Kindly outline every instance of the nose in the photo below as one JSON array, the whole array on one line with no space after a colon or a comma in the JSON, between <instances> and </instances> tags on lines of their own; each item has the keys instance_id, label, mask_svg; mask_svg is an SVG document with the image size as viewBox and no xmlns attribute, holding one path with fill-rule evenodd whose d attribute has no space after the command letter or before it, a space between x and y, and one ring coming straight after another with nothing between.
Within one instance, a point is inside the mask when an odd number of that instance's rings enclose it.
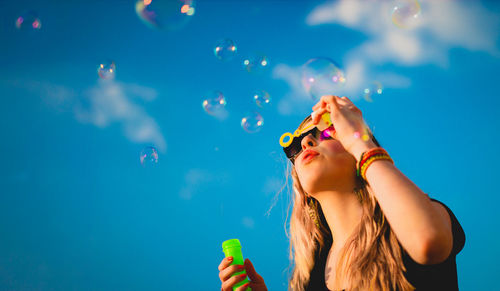
<instances>
[{"instance_id":1,"label":"nose","mask_svg":"<svg viewBox=\"0 0 500 291\"><path fill-rule=\"evenodd\" d=\"M301 142L302 151L310 147L316 146L317 145L317 141L316 140L312 134L309 134L303 138Z\"/></svg>"}]
</instances>

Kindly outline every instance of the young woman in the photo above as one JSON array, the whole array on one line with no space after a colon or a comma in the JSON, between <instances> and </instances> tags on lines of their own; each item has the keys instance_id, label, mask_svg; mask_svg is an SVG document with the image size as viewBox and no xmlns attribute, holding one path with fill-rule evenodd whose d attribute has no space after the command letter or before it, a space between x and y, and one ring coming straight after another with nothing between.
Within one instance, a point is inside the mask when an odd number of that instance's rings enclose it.
<instances>
[{"instance_id":1,"label":"young woman","mask_svg":"<svg viewBox=\"0 0 500 291\"><path fill-rule=\"evenodd\" d=\"M324 96L313 108L313 113L304 120L295 132L283 135L280 142L292 164L291 174L294 187L293 209L290 224L290 258L294 264L288 290L300 291L333 290L458 290L455 256L461 251L465 242L465 234L453 213L447 206L424 193L395 167L388 153L381 147L366 126L360 110L346 97ZM222 284L221 290L228 291L238 282L244 279L230 276L244 268L251 281L248 285L239 287L237 291L245 290L249 287L254 291L267 290L264 280L255 270L250 260L246 259L243 266L231 265L230 258L224 258L219 266L219 274Z\"/></svg>"}]
</instances>

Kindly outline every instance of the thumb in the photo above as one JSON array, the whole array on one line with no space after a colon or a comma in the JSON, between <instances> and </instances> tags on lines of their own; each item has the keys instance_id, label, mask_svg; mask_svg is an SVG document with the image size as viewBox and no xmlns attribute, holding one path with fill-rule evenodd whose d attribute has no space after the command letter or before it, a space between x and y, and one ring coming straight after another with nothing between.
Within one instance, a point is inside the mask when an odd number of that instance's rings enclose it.
<instances>
[{"instance_id":1,"label":"thumb","mask_svg":"<svg viewBox=\"0 0 500 291\"><path fill-rule=\"evenodd\" d=\"M245 258L244 264L246 272L247 276L248 275L252 282L259 282L263 281L263 278L256 272L254 267L251 261L247 258L246 260Z\"/></svg>"}]
</instances>

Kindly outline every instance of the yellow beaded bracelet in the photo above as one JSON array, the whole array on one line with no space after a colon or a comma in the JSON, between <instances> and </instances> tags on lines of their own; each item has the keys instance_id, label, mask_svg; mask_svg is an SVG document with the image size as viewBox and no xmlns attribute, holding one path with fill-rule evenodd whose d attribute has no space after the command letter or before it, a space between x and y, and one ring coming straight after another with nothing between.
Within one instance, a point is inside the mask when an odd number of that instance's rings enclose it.
<instances>
[{"instance_id":1,"label":"yellow beaded bracelet","mask_svg":"<svg viewBox=\"0 0 500 291\"><path fill-rule=\"evenodd\" d=\"M380 154L378 154L371 157L364 162L361 168L360 173L362 178L366 181L366 173L367 169L374 161L379 160L388 160L392 162L394 164L393 160L392 160L388 154L384 153Z\"/></svg>"}]
</instances>

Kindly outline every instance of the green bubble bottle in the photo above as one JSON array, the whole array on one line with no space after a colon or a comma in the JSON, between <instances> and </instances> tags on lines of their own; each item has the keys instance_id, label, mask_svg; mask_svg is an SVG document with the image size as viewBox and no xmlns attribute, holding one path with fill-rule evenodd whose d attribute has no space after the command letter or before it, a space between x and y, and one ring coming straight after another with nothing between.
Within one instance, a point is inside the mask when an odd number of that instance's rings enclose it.
<instances>
[{"instance_id":1,"label":"green bubble bottle","mask_svg":"<svg viewBox=\"0 0 500 291\"><path fill-rule=\"evenodd\" d=\"M240 241L237 239L231 239L224 241L222 244L222 248L226 258L227 257L232 256L234 261L230 264L232 265L243 265L244 263L243 255L242 254ZM247 276L244 280L239 282L233 286L233 291L240 286L245 284L249 282ZM244 271L234 273L232 276L236 276L240 274L246 273L245 269ZM251 288L247 288L247 291L252 289Z\"/></svg>"}]
</instances>

